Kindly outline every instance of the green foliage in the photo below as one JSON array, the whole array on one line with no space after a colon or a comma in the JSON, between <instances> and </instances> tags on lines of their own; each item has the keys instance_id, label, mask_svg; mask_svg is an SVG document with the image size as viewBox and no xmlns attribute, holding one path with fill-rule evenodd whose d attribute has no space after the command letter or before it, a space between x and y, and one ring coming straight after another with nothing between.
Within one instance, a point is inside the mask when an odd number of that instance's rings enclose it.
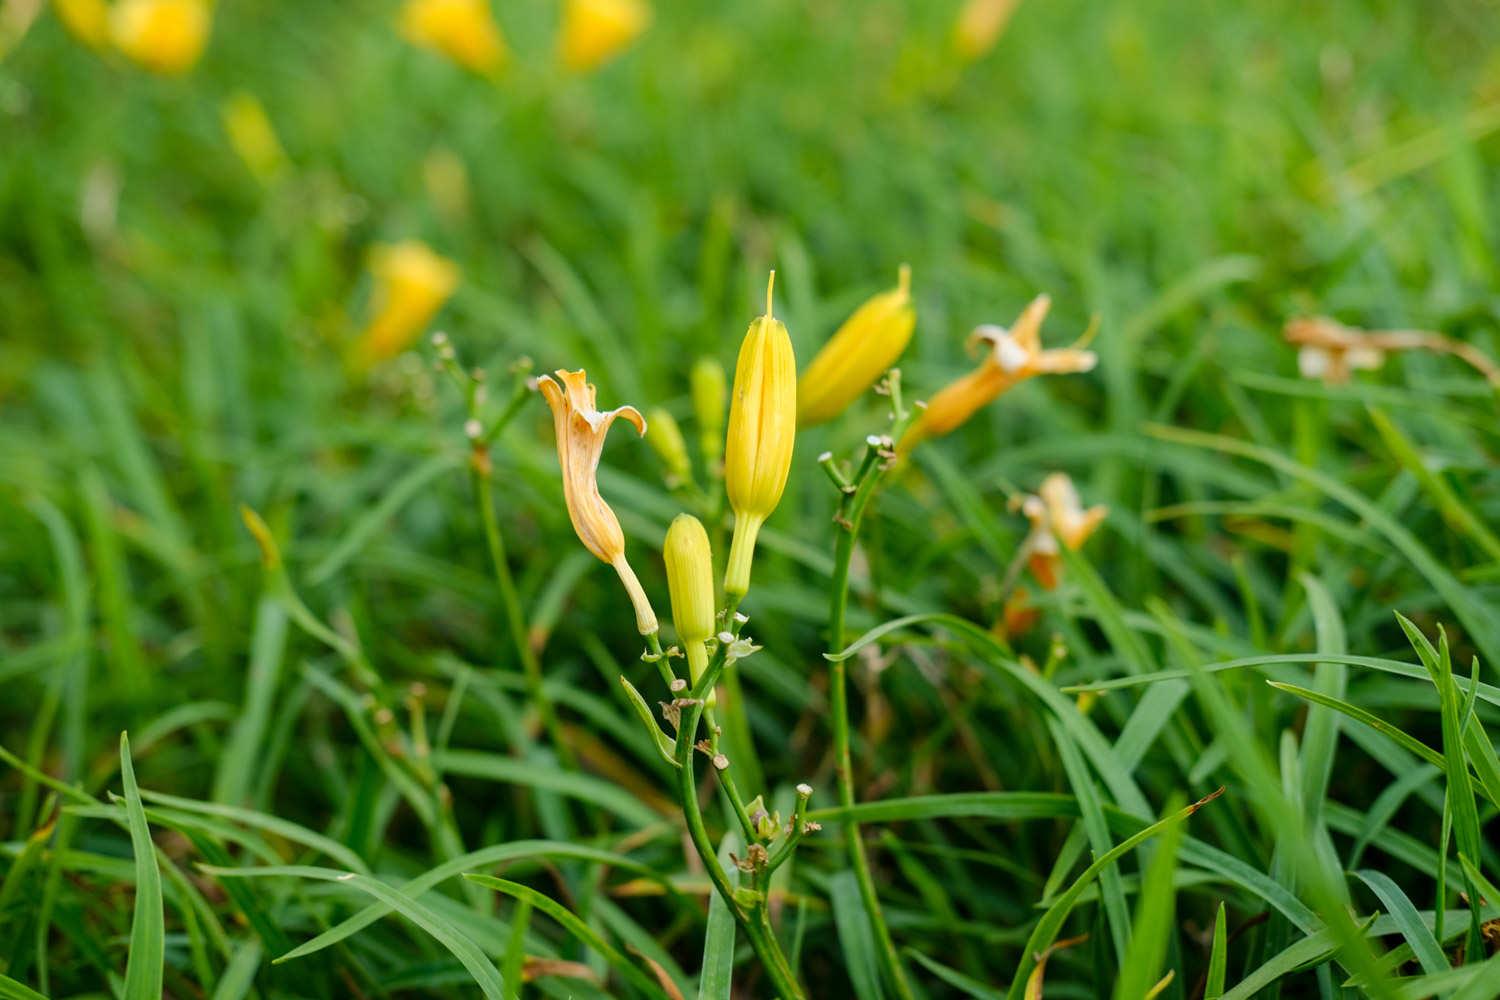
<instances>
[{"instance_id":1,"label":"green foliage","mask_svg":"<svg viewBox=\"0 0 1500 1000\"><path fill-rule=\"evenodd\" d=\"M515 58L494 80L470 74L400 38L397 0L329 4L222 0L205 56L184 76L158 78L70 37L52 5L0 0L0 923L0 997L768 996L770 942L813 997L941 996L1144 996L1171 973L1161 997L1496 995L1500 786L1500 396L1472 366L1439 351L1399 349L1345 383L1303 378L1282 324L1315 313L1367 329L1428 329L1500 356L1495 283L1500 23L1471 4L1025 1L991 53L965 66L949 48L957 1L667 3L632 49L591 75L550 65L561 2L493 5ZM889 470L837 551L839 495L817 464L889 431L889 400L870 392L837 420L799 434L786 496L761 533L744 633L763 649L728 672L703 753L674 741L674 697L643 648L614 573L580 548L562 502L551 418L526 381L533 372L586 367L603 403L664 409L682 424L695 467L682 484L626 433L609 438L599 475L644 588L668 618L660 542L679 511L702 518L721 566L731 526L720 493L711 363L730 369L770 270L800 364L905 261L918 321L899 384L908 407L972 368L965 336L1051 293L1044 344L1061 348L1097 319L1095 372L1029 381ZM428 328L448 334L369 368L350 360L380 297L367 266L375 245L419 238L460 268L459 287ZM1025 557L1031 525L1017 505L1057 470L1110 514L1047 587ZM236 155L220 115L242 91L261 100L286 152L284 168L259 175ZM847 674L854 803L837 794L831 665ZM727 881L685 846L681 791L701 791L701 821ZM774 826L775 877L756 888L744 835ZM735 812L740 800L770 805L760 828ZM828 619L847 555L849 599ZM815 790L791 830L799 782Z\"/></svg>"}]
</instances>

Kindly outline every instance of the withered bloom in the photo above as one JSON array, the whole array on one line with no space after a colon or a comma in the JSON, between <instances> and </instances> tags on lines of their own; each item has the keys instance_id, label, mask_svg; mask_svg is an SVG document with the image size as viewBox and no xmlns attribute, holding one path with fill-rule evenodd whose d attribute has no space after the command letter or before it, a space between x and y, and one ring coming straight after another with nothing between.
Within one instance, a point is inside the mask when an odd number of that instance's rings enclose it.
<instances>
[{"instance_id":1,"label":"withered bloom","mask_svg":"<svg viewBox=\"0 0 1500 1000\"><path fill-rule=\"evenodd\" d=\"M557 370L557 379L543 375L537 383L552 412L567 509L576 534L589 551L616 570L634 606L638 630L644 635L658 631L657 619L645 593L626 558L623 532L614 512L598 493L597 470L606 434L616 418L623 417L644 436L647 422L635 408L629 405L602 412L596 408L596 388L587 382L585 370Z\"/></svg>"},{"instance_id":2,"label":"withered bloom","mask_svg":"<svg viewBox=\"0 0 1500 1000\"><path fill-rule=\"evenodd\" d=\"M1045 478L1036 496L1028 496L1021 502L1021 510L1031 522L1031 532L1025 543L1028 551L1028 562L1033 574L1043 588L1052 589L1057 585L1061 570L1060 545L1074 552L1083 545L1107 516L1108 508L1102 505L1084 509L1075 485L1065 473L1053 473Z\"/></svg>"}]
</instances>

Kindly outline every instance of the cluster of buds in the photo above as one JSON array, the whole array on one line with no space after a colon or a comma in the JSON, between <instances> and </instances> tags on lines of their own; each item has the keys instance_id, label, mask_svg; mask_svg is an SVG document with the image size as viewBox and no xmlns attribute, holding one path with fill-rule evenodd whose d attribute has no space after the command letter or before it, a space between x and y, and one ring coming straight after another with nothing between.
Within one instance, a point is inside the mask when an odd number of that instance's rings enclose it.
<instances>
[{"instance_id":1,"label":"cluster of buds","mask_svg":"<svg viewBox=\"0 0 1500 1000\"><path fill-rule=\"evenodd\" d=\"M54 8L63 25L78 39L97 51L113 48L144 69L164 75L176 75L186 72L198 61L207 43L212 21L208 0L120 0L112 5L104 0L54 0Z\"/></svg>"}]
</instances>

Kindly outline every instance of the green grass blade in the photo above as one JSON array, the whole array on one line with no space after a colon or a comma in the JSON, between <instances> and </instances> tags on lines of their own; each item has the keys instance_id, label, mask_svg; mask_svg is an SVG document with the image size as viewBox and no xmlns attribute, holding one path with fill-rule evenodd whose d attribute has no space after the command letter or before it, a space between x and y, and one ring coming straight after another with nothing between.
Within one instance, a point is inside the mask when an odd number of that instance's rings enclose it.
<instances>
[{"instance_id":1,"label":"green grass blade","mask_svg":"<svg viewBox=\"0 0 1500 1000\"><path fill-rule=\"evenodd\" d=\"M1209 963L1205 977L1204 1000L1218 1000L1224 993L1227 968L1227 928L1225 904L1221 902L1217 908Z\"/></svg>"},{"instance_id":2,"label":"green grass blade","mask_svg":"<svg viewBox=\"0 0 1500 1000\"><path fill-rule=\"evenodd\" d=\"M736 921L726 902L718 892L710 893L701 972L699 976L698 1000L731 1000L735 951ZM738 871L729 855L738 848L739 838L730 832L722 839L717 859L732 884L738 885Z\"/></svg>"},{"instance_id":3,"label":"green grass blade","mask_svg":"<svg viewBox=\"0 0 1500 1000\"><path fill-rule=\"evenodd\" d=\"M164 914L160 871L135 776L127 736L122 732L120 743L120 764L127 819L135 862L136 891L128 960L123 993L125 1000L161 1000L165 946Z\"/></svg>"},{"instance_id":4,"label":"green grass blade","mask_svg":"<svg viewBox=\"0 0 1500 1000\"><path fill-rule=\"evenodd\" d=\"M460 962L489 1000L506 1000L514 994L505 990L498 971L477 945L451 921L424 905L372 877L358 873L310 866L281 866L257 868L232 868L204 865L200 870L217 878L294 877L343 884L373 897L438 941ZM277 964L286 960L288 955L272 961Z\"/></svg>"},{"instance_id":5,"label":"green grass blade","mask_svg":"<svg viewBox=\"0 0 1500 1000\"><path fill-rule=\"evenodd\" d=\"M667 996L655 980L645 974L622 953L575 915L549 897L527 886L514 882L485 875L467 874L464 878L476 884L528 902L535 909L547 914L578 940L601 955L638 989L650 996L667 1000Z\"/></svg>"},{"instance_id":6,"label":"green grass blade","mask_svg":"<svg viewBox=\"0 0 1500 1000\"><path fill-rule=\"evenodd\" d=\"M1434 973L1449 969L1449 962L1431 931L1422 920L1416 907L1398 885L1388 876L1381 872L1366 869L1353 873L1368 886L1396 922L1402 936L1411 947L1413 953L1426 972Z\"/></svg>"},{"instance_id":7,"label":"green grass blade","mask_svg":"<svg viewBox=\"0 0 1500 1000\"><path fill-rule=\"evenodd\" d=\"M880 969L872 927L861 897L857 881L852 871L842 871L829 880L829 895L845 967L855 996L860 1000L883 1000L884 994L881 986Z\"/></svg>"},{"instance_id":8,"label":"green grass blade","mask_svg":"<svg viewBox=\"0 0 1500 1000\"><path fill-rule=\"evenodd\" d=\"M1167 956L1171 937L1175 931L1176 889L1173 881L1177 866L1177 853L1182 834L1182 823L1172 823L1164 830L1142 881L1133 932L1113 993L1115 1000L1127 1000L1146 996L1161 979L1163 963Z\"/></svg>"},{"instance_id":9,"label":"green grass blade","mask_svg":"<svg viewBox=\"0 0 1500 1000\"><path fill-rule=\"evenodd\" d=\"M1075 744L1055 720L1048 720L1048 727L1078 804L1082 821L1094 856L1098 857L1108 852L1113 845L1100 798L1092 777ZM1100 894L1115 953L1115 961L1123 966L1130 940L1129 910L1126 903L1121 874L1116 866L1102 870L1099 879Z\"/></svg>"},{"instance_id":10,"label":"green grass blade","mask_svg":"<svg viewBox=\"0 0 1500 1000\"><path fill-rule=\"evenodd\" d=\"M242 1000L249 995L254 985L254 978L260 967L263 953L259 940L251 939L246 941L237 948L215 987L211 1000Z\"/></svg>"}]
</instances>

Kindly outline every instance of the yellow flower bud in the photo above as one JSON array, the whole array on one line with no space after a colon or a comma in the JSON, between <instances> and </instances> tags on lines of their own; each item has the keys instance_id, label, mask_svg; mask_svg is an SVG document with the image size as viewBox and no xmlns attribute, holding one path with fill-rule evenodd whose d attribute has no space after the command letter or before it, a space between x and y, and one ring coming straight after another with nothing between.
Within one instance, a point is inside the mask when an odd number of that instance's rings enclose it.
<instances>
[{"instance_id":1,"label":"yellow flower bud","mask_svg":"<svg viewBox=\"0 0 1500 1000\"><path fill-rule=\"evenodd\" d=\"M696 423L700 434L700 448L710 473L714 475L722 456L726 398L727 392L724 368L716 359L701 357L694 365L689 376Z\"/></svg>"},{"instance_id":2,"label":"yellow flower bud","mask_svg":"<svg viewBox=\"0 0 1500 1000\"><path fill-rule=\"evenodd\" d=\"M75 37L90 47L96 49L104 49L110 41L110 10L105 0L53 0L52 6L62 24Z\"/></svg>"},{"instance_id":3,"label":"yellow flower bud","mask_svg":"<svg viewBox=\"0 0 1500 1000\"><path fill-rule=\"evenodd\" d=\"M602 412L596 408L596 388L587 382L585 371L556 371L557 380L545 375L538 380L538 387L552 411L559 462L562 473L565 503L576 534L590 552L616 570L633 604L640 634L657 632L658 622L647 597L626 558L623 532L615 514L598 492L597 469L605 437L615 418L623 417L644 436L647 424L635 407L625 406Z\"/></svg>"},{"instance_id":4,"label":"yellow flower bud","mask_svg":"<svg viewBox=\"0 0 1500 1000\"><path fill-rule=\"evenodd\" d=\"M646 438L665 468L667 487L674 488L692 480L692 468L685 441L679 425L669 412L659 407L649 411Z\"/></svg>"},{"instance_id":5,"label":"yellow flower bud","mask_svg":"<svg viewBox=\"0 0 1500 1000\"><path fill-rule=\"evenodd\" d=\"M398 354L420 335L457 286L460 274L457 266L419 241L406 241L397 244L378 246L371 256L371 268L376 286L373 301L374 315L355 348L355 361L364 367Z\"/></svg>"},{"instance_id":6,"label":"yellow flower bud","mask_svg":"<svg viewBox=\"0 0 1500 1000\"><path fill-rule=\"evenodd\" d=\"M1071 348L1043 350L1040 343L1040 327L1050 307L1050 297L1041 294L1031 302L1009 330L996 326L980 326L971 335L970 344L981 343L986 346L984 359L978 368L954 381L931 397L922 413L902 437L898 449L903 455L923 439L947 434L965 422L979 409L1016 385L1037 375L1088 372L1096 365L1096 354L1082 349L1090 332Z\"/></svg>"},{"instance_id":7,"label":"yellow flower bud","mask_svg":"<svg viewBox=\"0 0 1500 1000\"><path fill-rule=\"evenodd\" d=\"M712 560L709 539L701 522L689 514L679 514L672 522L666 536L664 552L674 625L686 652L692 681L696 683L707 665L706 641L714 636L715 616Z\"/></svg>"},{"instance_id":8,"label":"yellow flower bud","mask_svg":"<svg viewBox=\"0 0 1500 1000\"><path fill-rule=\"evenodd\" d=\"M897 288L872 297L858 308L835 333L803 372L797 388L799 426L807 427L832 419L841 413L897 360L909 342L915 325L915 315L910 296L910 268L904 265L900 268Z\"/></svg>"},{"instance_id":9,"label":"yellow flower bud","mask_svg":"<svg viewBox=\"0 0 1500 1000\"><path fill-rule=\"evenodd\" d=\"M210 30L210 12L206 0L122 0L113 8L109 32L116 48L133 61L151 71L164 74L183 73L197 61L205 45Z\"/></svg>"},{"instance_id":10,"label":"yellow flower bud","mask_svg":"<svg viewBox=\"0 0 1500 1000\"><path fill-rule=\"evenodd\" d=\"M651 18L651 10L643 0L567 0L564 10L558 49L559 59L567 69L578 72L588 72L606 63L630 45L645 29Z\"/></svg>"},{"instance_id":11,"label":"yellow flower bud","mask_svg":"<svg viewBox=\"0 0 1500 1000\"><path fill-rule=\"evenodd\" d=\"M264 106L253 94L241 91L226 100L221 107L221 118L232 147L255 177L263 183L272 180L286 166L286 156Z\"/></svg>"},{"instance_id":12,"label":"yellow flower bud","mask_svg":"<svg viewBox=\"0 0 1500 1000\"><path fill-rule=\"evenodd\" d=\"M504 38L495 20L488 0L408 0L401 12L400 25L402 35L415 45L440 53L459 65L476 73L487 74L499 69L506 61L508 53Z\"/></svg>"},{"instance_id":13,"label":"yellow flower bud","mask_svg":"<svg viewBox=\"0 0 1500 1000\"><path fill-rule=\"evenodd\" d=\"M725 481L729 502L735 513L735 524L725 584L726 592L739 597L747 592L755 542L761 526L779 502L789 474L796 427L796 379L794 351L786 327L772 316L773 271L768 283L766 312L750 324L736 363L726 444Z\"/></svg>"},{"instance_id":14,"label":"yellow flower bud","mask_svg":"<svg viewBox=\"0 0 1500 1000\"><path fill-rule=\"evenodd\" d=\"M963 60L972 61L986 54L998 42L1021 0L968 0L962 8L954 25L953 38L954 49Z\"/></svg>"}]
</instances>

